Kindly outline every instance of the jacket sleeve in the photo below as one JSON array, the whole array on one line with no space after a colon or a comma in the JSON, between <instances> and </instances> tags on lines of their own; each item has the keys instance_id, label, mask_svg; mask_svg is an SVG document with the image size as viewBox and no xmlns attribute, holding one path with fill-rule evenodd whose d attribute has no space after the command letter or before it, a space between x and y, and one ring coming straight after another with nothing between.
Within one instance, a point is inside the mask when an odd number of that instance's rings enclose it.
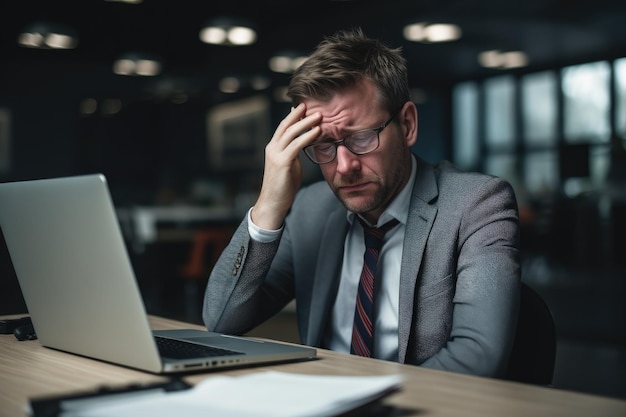
<instances>
[{"instance_id":1,"label":"jacket sleeve","mask_svg":"<svg viewBox=\"0 0 626 417\"><path fill-rule=\"evenodd\" d=\"M519 304L520 270L518 242L519 238L517 206L513 190L505 181L495 178L467 192L463 198L465 202L456 208L462 212L458 222L457 250L456 255L456 286L453 299L452 324L447 344L420 365L424 367L483 376L501 376L506 369L515 333Z\"/></svg>"},{"instance_id":2,"label":"jacket sleeve","mask_svg":"<svg viewBox=\"0 0 626 417\"><path fill-rule=\"evenodd\" d=\"M280 239L270 243L263 243L252 240L248 232L248 223L246 217L238 227L228 245L220 256L209 277L205 292L203 308L203 320L208 330L231 334L242 334L251 330L278 312L285 305L289 302L292 296L287 288L283 288L265 283L265 278L279 246Z\"/></svg>"}]
</instances>

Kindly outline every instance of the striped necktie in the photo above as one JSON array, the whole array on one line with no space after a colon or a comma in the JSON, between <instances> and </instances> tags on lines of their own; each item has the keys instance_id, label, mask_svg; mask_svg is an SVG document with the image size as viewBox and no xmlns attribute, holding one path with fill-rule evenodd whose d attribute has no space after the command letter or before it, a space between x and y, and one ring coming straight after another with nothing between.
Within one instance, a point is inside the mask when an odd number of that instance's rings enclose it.
<instances>
[{"instance_id":1,"label":"striped necktie","mask_svg":"<svg viewBox=\"0 0 626 417\"><path fill-rule=\"evenodd\" d=\"M398 220L394 219L386 223L379 228L369 226L359 218L364 230L365 246L364 261L359 284L357 295L352 337L351 353L362 356L371 357L373 352L373 335L374 331L373 327L374 315L374 278L379 253L382 246L384 234L398 224Z\"/></svg>"}]
</instances>

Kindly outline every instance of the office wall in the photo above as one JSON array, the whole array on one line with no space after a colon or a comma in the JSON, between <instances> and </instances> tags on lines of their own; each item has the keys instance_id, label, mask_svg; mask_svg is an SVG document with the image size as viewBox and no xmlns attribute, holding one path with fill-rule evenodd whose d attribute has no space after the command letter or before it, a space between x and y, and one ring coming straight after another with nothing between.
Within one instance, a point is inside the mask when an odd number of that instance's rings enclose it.
<instances>
[{"instance_id":1,"label":"office wall","mask_svg":"<svg viewBox=\"0 0 626 417\"><path fill-rule=\"evenodd\" d=\"M159 100L145 95L146 80L139 78L126 78L114 76L108 69L52 66L42 68L25 65L1 65L0 90L0 107L8 109L10 116L10 170L0 173L0 181L70 175L99 171L108 175L114 187L124 184L137 186L137 201L146 202L146 189L156 187L160 181L172 181L175 187L177 175L187 179L196 172L207 172L205 144L204 104L192 101L179 105L174 105L165 100ZM93 114L81 114L81 103L86 99L95 99L98 107ZM121 105L116 114L107 114L106 104L118 101Z\"/></svg>"}]
</instances>

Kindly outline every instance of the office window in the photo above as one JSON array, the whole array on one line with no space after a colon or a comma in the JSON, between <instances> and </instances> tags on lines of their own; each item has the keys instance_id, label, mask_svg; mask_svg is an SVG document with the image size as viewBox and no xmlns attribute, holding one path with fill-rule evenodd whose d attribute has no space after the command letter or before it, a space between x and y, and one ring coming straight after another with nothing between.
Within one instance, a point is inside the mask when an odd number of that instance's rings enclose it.
<instances>
[{"instance_id":1,"label":"office window","mask_svg":"<svg viewBox=\"0 0 626 417\"><path fill-rule=\"evenodd\" d=\"M626 138L626 58L622 58L615 61L614 65L615 81L615 89L616 133L623 138Z\"/></svg>"},{"instance_id":2,"label":"office window","mask_svg":"<svg viewBox=\"0 0 626 417\"><path fill-rule=\"evenodd\" d=\"M476 84L472 82L458 84L454 89L453 94L453 160L456 165L463 169L473 170L478 166L480 155L480 145L478 139L478 109L479 105L478 98L478 90Z\"/></svg>"},{"instance_id":3,"label":"office window","mask_svg":"<svg viewBox=\"0 0 626 417\"><path fill-rule=\"evenodd\" d=\"M513 184L515 189L515 184L519 183L518 178L516 162L516 155L511 153L501 154L495 154L488 155L485 161L485 166L484 171L489 174L497 176L505 179Z\"/></svg>"},{"instance_id":4,"label":"office window","mask_svg":"<svg viewBox=\"0 0 626 417\"><path fill-rule=\"evenodd\" d=\"M558 119L557 114L558 107L557 94L557 82L555 73L551 71L545 71L524 76L521 80L521 105L523 129L523 139L525 144L530 147L539 146L554 146L557 142L557 123Z\"/></svg>"},{"instance_id":5,"label":"office window","mask_svg":"<svg viewBox=\"0 0 626 417\"><path fill-rule=\"evenodd\" d=\"M522 75L518 78L511 75L493 77L482 82L468 81L457 85L453 93L454 128L453 133L453 160L462 168L473 167L509 180L517 191L531 195L563 191L573 196L603 186L610 170L610 137L613 132L626 144L626 57L612 61L600 61Z\"/></svg>"},{"instance_id":6,"label":"office window","mask_svg":"<svg viewBox=\"0 0 626 417\"><path fill-rule=\"evenodd\" d=\"M564 138L566 143L607 143L610 135L610 96L609 92L610 84L610 66L606 61L598 62L567 67L562 70L562 82L564 121Z\"/></svg>"},{"instance_id":7,"label":"office window","mask_svg":"<svg viewBox=\"0 0 626 417\"><path fill-rule=\"evenodd\" d=\"M545 150L547 151L529 152L524 155L524 183L527 191L531 194L536 194L551 193L558 190L560 179L559 174L558 156L556 150Z\"/></svg>"},{"instance_id":8,"label":"office window","mask_svg":"<svg viewBox=\"0 0 626 417\"><path fill-rule=\"evenodd\" d=\"M515 85L513 76L501 76L487 79L484 86L485 90L485 137L487 145L489 151L512 150L515 144Z\"/></svg>"},{"instance_id":9,"label":"office window","mask_svg":"<svg viewBox=\"0 0 626 417\"><path fill-rule=\"evenodd\" d=\"M611 163L610 148L606 146L592 146L590 150L590 178L593 184L600 187L606 180Z\"/></svg>"}]
</instances>

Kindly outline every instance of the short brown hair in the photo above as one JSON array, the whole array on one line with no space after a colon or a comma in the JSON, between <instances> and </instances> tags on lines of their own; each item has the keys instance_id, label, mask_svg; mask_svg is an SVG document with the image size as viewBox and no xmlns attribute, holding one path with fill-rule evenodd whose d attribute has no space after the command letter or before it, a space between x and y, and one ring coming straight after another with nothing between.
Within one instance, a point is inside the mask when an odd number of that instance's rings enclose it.
<instances>
[{"instance_id":1,"label":"short brown hair","mask_svg":"<svg viewBox=\"0 0 626 417\"><path fill-rule=\"evenodd\" d=\"M381 41L367 37L360 28L349 30L343 30L324 38L309 57L293 74L288 89L287 94L295 106L308 97L322 100L330 98L333 93L352 86L364 78L368 78L373 81L378 91L382 104L390 113L394 112L410 99L406 61L401 52L401 48L391 48L385 45Z\"/></svg>"}]
</instances>

